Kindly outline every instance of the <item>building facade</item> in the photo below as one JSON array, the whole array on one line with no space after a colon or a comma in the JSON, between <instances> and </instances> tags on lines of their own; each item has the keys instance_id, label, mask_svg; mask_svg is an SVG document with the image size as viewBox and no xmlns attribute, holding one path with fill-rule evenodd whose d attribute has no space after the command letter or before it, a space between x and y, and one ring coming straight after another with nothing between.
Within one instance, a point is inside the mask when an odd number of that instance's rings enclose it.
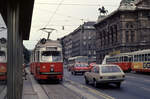
<instances>
[{"instance_id":1,"label":"building facade","mask_svg":"<svg viewBox=\"0 0 150 99\"><path fill-rule=\"evenodd\" d=\"M96 34L95 29L93 25L96 23L94 22L87 22L82 25L78 27L78 28L68 35L62 38L61 39L63 47L63 50L64 62L65 60L67 64L68 58L72 57L81 56L88 56L88 59L89 63L92 62L96 62L96 46L95 42L96 38Z\"/></svg>"},{"instance_id":2,"label":"building facade","mask_svg":"<svg viewBox=\"0 0 150 99\"><path fill-rule=\"evenodd\" d=\"M94 25L96 29L96 56L96 62L100 64L105 56L106 55L111 54L115 54L119 53L130 52L145 49L149 49L150 47L150 1L148 0L122 0L121 4L120 2L120 7L115 11L108 15L102 18L99 17L99 18L96 24Z\"/></svg>"}]
</instances>

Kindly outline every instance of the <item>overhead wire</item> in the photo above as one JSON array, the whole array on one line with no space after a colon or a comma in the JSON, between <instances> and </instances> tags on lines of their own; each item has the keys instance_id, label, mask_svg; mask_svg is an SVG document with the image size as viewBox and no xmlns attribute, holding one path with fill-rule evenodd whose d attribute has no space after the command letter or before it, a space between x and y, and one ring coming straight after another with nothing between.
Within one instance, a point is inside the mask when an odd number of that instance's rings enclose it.
<instances>
[{"instance_id":1,"label":"overhead wire","mask_svg":"<svg viewBox=\"0 0 150 99\"><path fill-rule=\"evenodd\" d=\"M82 4L74 3L70 3L66 4L68 3L64 3L60 5L62 5L71 6L99 6L101 4ZM59 5L58 3L36 3L34 4L39 4L52 5ZM116 7L116 5L104 5L107 6L111 6L114 7L112 6Z\"/></svg>"},{"instance_id":2,"label":"overhead wire","mask_svg":"<svg viewBox=\"0 0 150 99\"><path fill-rule=\"evenodd\" d=\"M42 28L46 28L48 26L52 19L55 15L57 11L61 5L64 1L65 0L61 0L53 13L49 19L48 23ZM43 34L42 32L42 34L37 37L41 37Z\"/></svg>"},{"instance_id":3,"label":"overhead wire","mask_svg":"<svg viewBox=\"0 0 150 99\"><path fill-rule=\"evenodd\" d=\"M54 16L61 5L64 1L65 0L61 0L58 5L54 12L51 16L48 22L44 27L44 28L47 27L47 24L48 26Z\"/></svg>"}]
</instances>

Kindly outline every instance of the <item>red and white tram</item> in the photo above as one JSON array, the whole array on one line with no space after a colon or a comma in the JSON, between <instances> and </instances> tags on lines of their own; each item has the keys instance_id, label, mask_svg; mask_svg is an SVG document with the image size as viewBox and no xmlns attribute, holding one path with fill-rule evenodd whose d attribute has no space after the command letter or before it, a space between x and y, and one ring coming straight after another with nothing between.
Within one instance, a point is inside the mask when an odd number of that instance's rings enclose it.
<instances>
[{"instance_id":1,"label":"red and white tram","mask_svg":"<svg viewBox=\"0 0 150 99\"><path fill-rule=\"evenodd\" d=\"M119 66L120 66L120 68L124 71L130 72L131 71L132 57L131 55L130 57L130 53L121 53L117 55L109 56L107 54L106 60L105 58L106 64L115 64Z\"/></svg>"},{"instance_id":2,"label":"red and white tram","mask_svg":"<svg viewBox=\"0 0 150 99\"><path fill-rule=\"evenodd\" d=\"M6 77L7 71L6 65L7 63L7 48L6 39L5 38L1 38L0 41L0 82L2 80L6 80L6 78L7 76Z\"/></svg>"},{"instance_id":3,"label":"red and white tram","mask_svg":"<svg viewBox=\"0 0 150 99\"><path fill-rule=\"evenodd\" d=\"M49 40L43 39L42 40L38 42L33 52L32 51L31 59L30 70L33 75L34 75L35 79L39 80L43 80L54 79L61 81L63 78L63 66L62 51L62 47L59 41L53 40L47 39Z\"/></svg>"}]
</instances>

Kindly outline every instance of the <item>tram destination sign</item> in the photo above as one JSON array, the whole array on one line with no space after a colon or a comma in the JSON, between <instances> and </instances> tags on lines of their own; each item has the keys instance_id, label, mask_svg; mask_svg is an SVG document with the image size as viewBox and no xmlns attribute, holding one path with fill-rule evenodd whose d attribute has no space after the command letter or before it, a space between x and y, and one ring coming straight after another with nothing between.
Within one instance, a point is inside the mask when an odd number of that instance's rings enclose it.
<instances>
[{"instance_id":1,"label":"tram destination sign","mask_svg":"<svg viewBox=\"0 0 150 99\"><path fill-rule=\"evenodd\" d=\"M57 51L57 47L46 47L46 50L53 51Z\"/></svg>"}]
</instances>

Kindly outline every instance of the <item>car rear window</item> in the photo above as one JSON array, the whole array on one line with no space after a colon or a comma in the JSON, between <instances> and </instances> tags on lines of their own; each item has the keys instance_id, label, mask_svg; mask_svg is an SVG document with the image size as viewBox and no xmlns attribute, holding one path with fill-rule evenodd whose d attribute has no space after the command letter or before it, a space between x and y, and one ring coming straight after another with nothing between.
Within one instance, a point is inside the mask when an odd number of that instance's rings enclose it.
<instances>
[{"instance_id":1,"label":"car rear window","mask_svg":"<svg viewBox=\"0 0 150 99\"><path fill-rule=\"evenodd\" d=\"M121 72L121 70L116 66L102 66L101 68L101 72L104 73L110 73Z\"/></svg>"},{"instance_id":2,"label":"car rear window","mask_svg":"<svg viewBox=\"0 0 150 99\"><path fill-rule=\"evenodd\" d=\"M87 67L89 65L87 64L76 64L77 67Z\"/></svg>"}]
</instances>

